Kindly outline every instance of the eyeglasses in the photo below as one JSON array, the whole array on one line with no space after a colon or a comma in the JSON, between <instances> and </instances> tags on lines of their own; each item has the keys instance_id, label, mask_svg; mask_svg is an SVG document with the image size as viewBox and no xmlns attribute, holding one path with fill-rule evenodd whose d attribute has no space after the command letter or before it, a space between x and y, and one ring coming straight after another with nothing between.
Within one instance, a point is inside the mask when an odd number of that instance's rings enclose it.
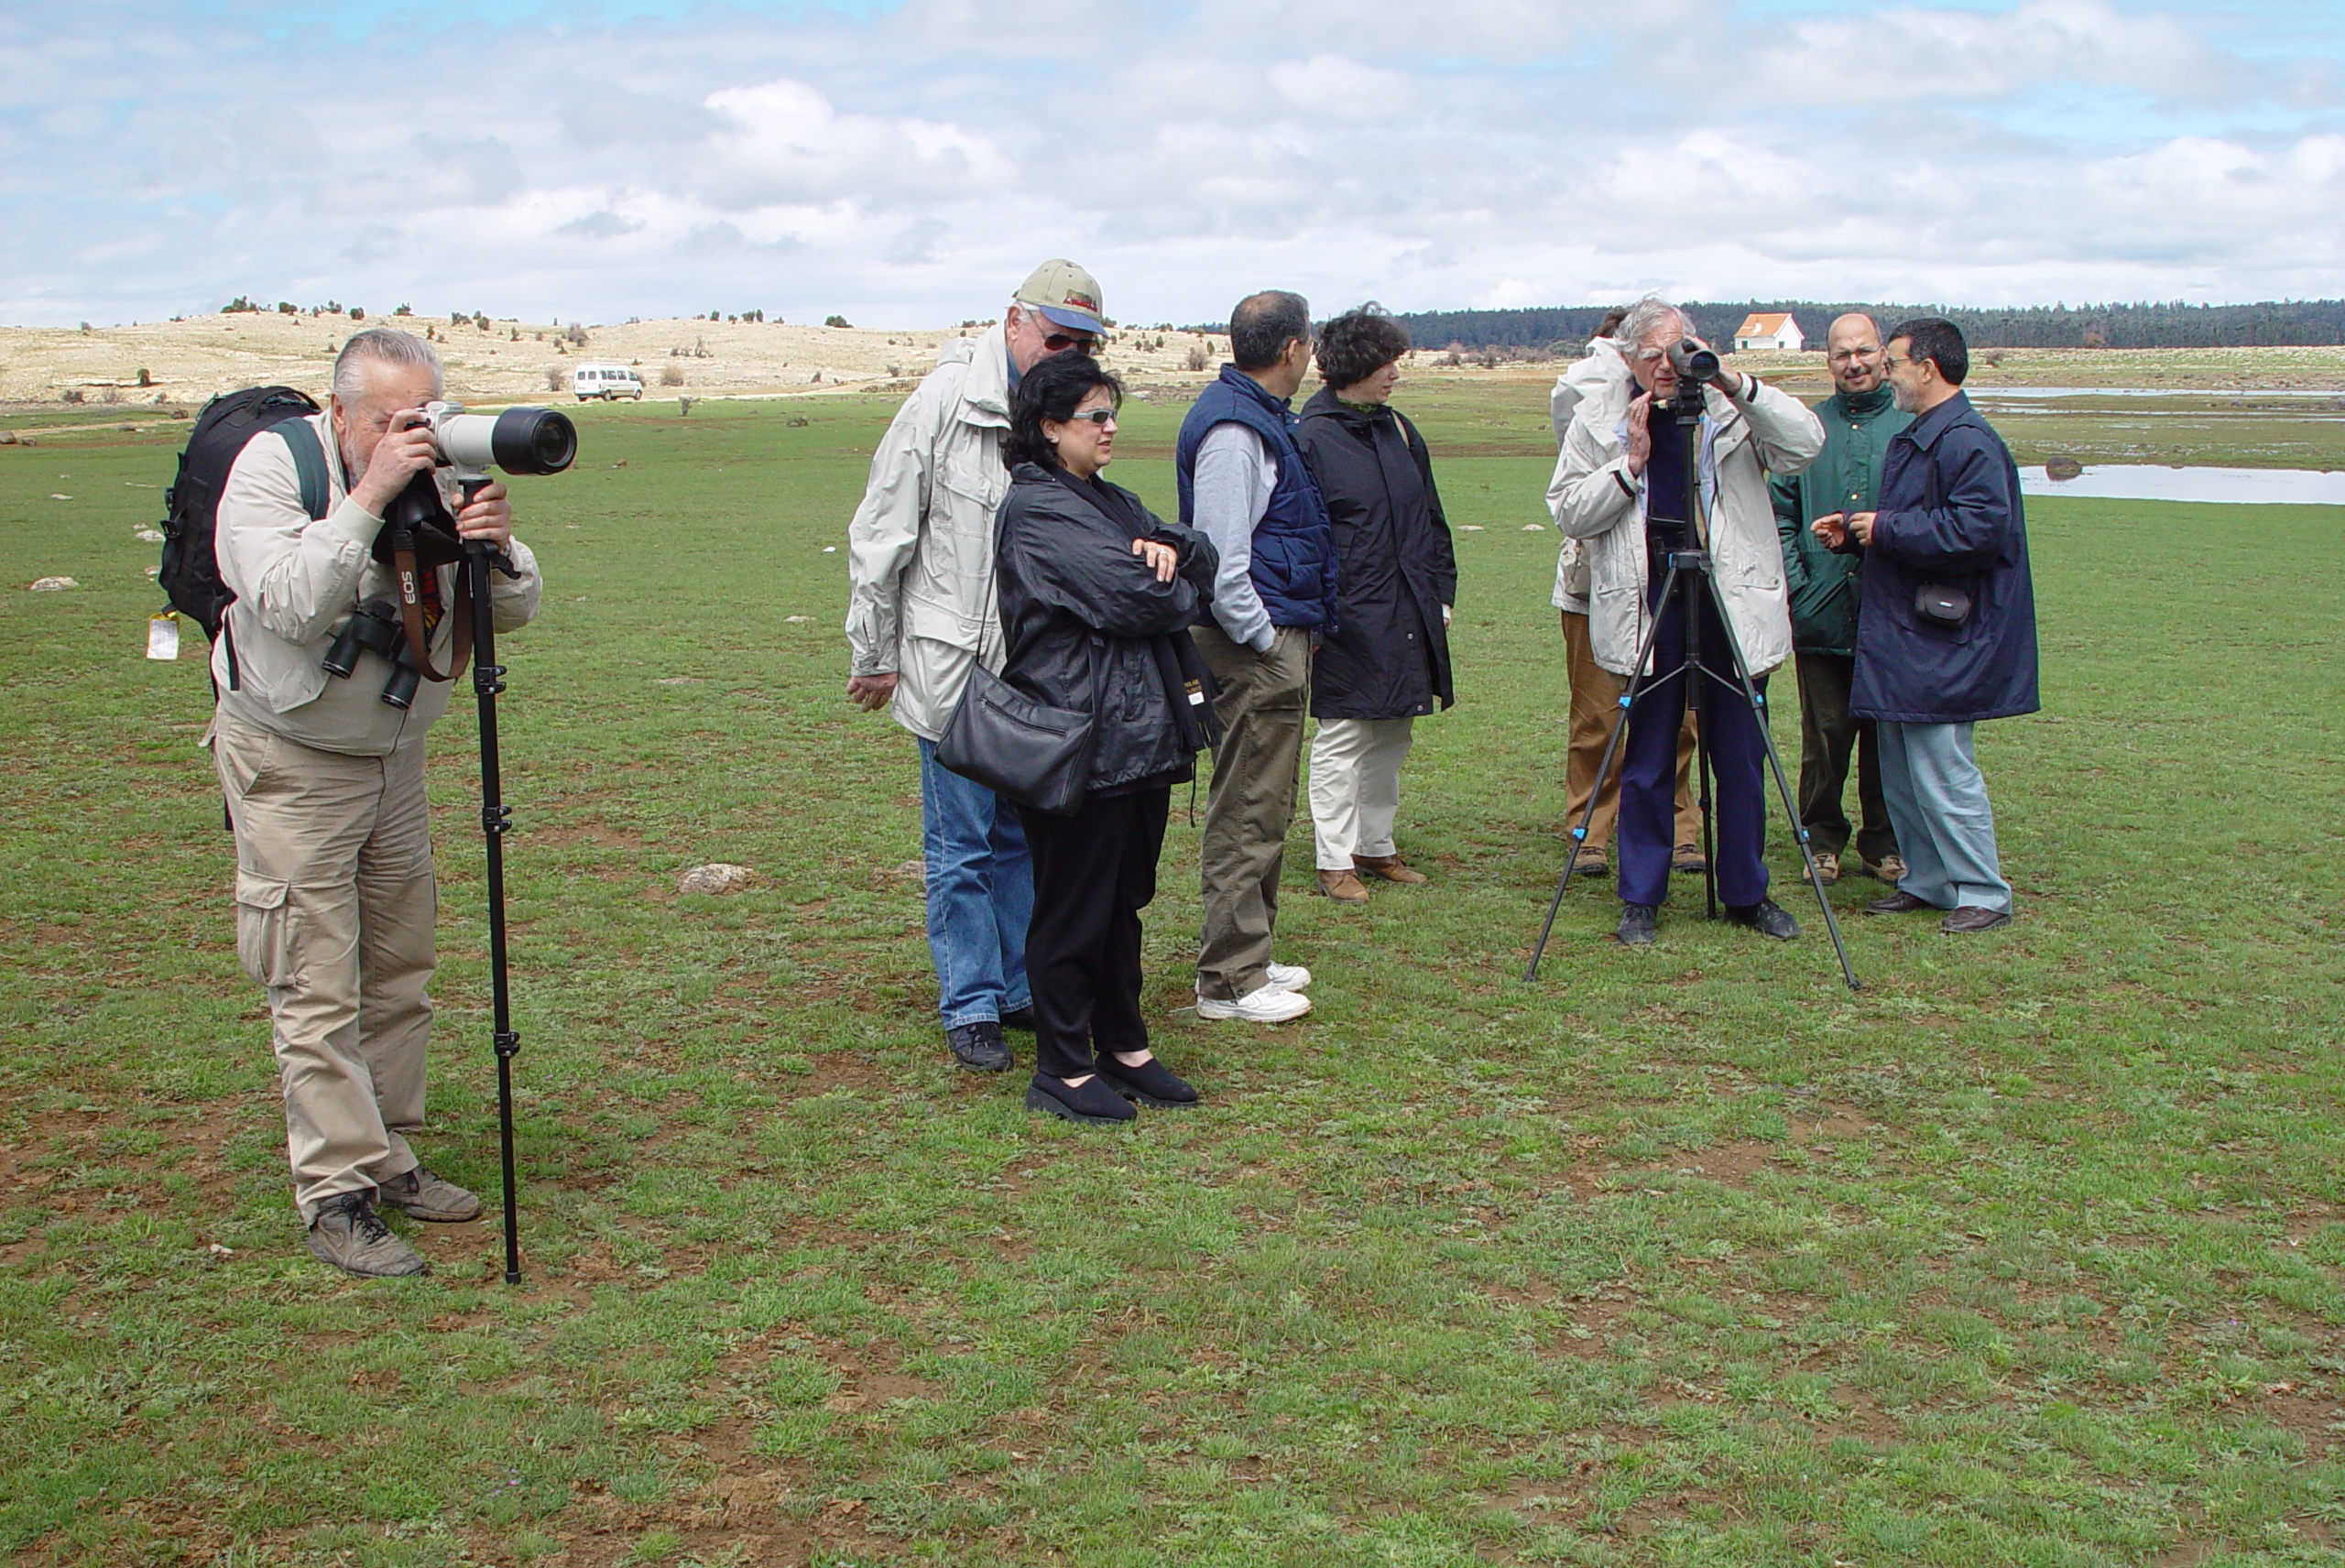
<instances>
[{"instance_id":1,"label":"eyeglasses","mask_svg":"<svg viewBox=\"0 0 2345 1568\"><path fill-rule=\"evenodd\" d=\"M1090 422L1103 429L1116 420L1116 411L1111 408L1097 408L1079 411L1070 416L1069 422L1082 421Z\"/></svg>"},{"instance_id":2,"label":"eyeglasses","mask_svg":"<svg viewBox=\"0 0 2345 1568\"><path fill-rule=\"evenodd\" d=\"M1093 354L1098 341L1095 335L1085 334L1052 333L1043 338L1043 347L1048 353L1056 354L1071 348L1085 355Z\"/></svg>"},{"instance_id":3,"label":"eyeglasses","mask_svg":"<svg viewBox=\"0 0 2345 1568\"><path fill-rule=\"evenodd\" d=\"M1884 351L1877 346L1869 348L1845 349L1832 352L1827 356L1830 363L1840 364L1857 360L1875 359L1883 356Z\"/></svg>"}]
</instances>

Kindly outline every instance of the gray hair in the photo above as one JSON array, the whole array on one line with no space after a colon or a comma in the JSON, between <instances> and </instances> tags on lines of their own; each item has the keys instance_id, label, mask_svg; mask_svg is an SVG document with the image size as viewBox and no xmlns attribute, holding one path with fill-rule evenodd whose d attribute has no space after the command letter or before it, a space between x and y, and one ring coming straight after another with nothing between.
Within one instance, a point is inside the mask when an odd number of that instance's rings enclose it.
<instances>
[{"instance_id":1,"label":"gray hair","mask_svg":"<svg viewBox=\"0 0 2345 1568\"><path fill-rule=\"evenodd\" d=\"M1690 335L1693 330L1692 321L1682 310L1657 296L1647 296L1630 308L1611 341L1627 357L1657 330L1674 324L1680 336Z\"/></svg>"},{"instance_id":2,"label":"gray hair","mask_svg":"<svg viewBox=\"0 0 2345 1568\"><path fill-rule=\"evenodd\" d=\"M355 332L344 343L334 362L331 387L333 396L346 404L359 397L365 390L365 377L358 361L368 360L396 367L429 370L436 385L442 383L442 371L437 353L426 340L409 332L378 326Z\"/></svg>"}]
</instances>

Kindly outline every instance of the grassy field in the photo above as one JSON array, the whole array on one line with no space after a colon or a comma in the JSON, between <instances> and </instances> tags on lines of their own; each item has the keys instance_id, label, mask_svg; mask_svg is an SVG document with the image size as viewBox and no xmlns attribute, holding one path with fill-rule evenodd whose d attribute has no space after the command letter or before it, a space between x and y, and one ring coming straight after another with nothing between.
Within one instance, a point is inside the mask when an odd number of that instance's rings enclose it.
<instances>
[{"instance_id":1,"label":"grassy field","mask_svg":"<svg viewBox=\"0 0 2345 1568\"><path fill-rule=\"evenodd\" d=\"M1459 533L1458 708L1425 724L1405 783L1402 846L1434 879L1351 911L1309 897L1304 829L1290 859L1281 956L1314 969L1314 1016L1262 1032L1181 1014L1196 922L1194 831L1177 810L1148 943L1159 1048L1208 1098L1112 1135L1029 1116L1020 1073L980 1082L946 1064L920 928L917 777L908 737L842 702L843 532L885 404L651 406L584 414L580 468L516 487L551 584L541 623L508 641L505 705L527 1281L501 1286L496 1224L409 1229L436 1272L420 1281L351 1283L308 1259L289 1206L262 998L236 970L201 668L140 659L170 433L91 429L0 451L0 764L15 780L0 836L0 1557L29 1564L2233 1564L2345 1562L2345 961L2340 958L2340 521L2337 510L2034 502L2047 712L1981 730L2021 920L1985 939L1855 916L1875 884L1835 889L1864 991L1842 989L1810 901L1790 948L1702 922L1683 883L1652 953L1614 948L1608 890L1576 887L1538 984L1519 977L1557 866L1564 691L1543 515L1544 408L1520 385L1412 387ZM435 742L443 963L429 1160L488 1192L496 1171L471 718L462 703ZM1166 505L1174 408L1134 406L1117 476ZM712 859L757 868L747 893L678 898L676 873Z\"/></svg>"}]
</instances>

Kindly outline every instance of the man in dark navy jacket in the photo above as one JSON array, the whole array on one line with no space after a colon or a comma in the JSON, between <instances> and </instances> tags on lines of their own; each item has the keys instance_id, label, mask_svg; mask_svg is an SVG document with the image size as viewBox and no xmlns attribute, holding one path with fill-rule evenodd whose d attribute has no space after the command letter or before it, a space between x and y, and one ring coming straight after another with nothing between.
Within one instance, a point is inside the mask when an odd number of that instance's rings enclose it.
<instances>
[{"instance_id":1,"label":"man in dark navy jacket","mask_svg":"<svg viewBox=\"0 0 2345 1568\"><path fill-rule=\"evenodd\" d=\"M2034 607L2019 480L2008 450L1960 391L1969 363L1959 329L1940 318L1917 318L1894 327L1888 345L1889 376L1899 407L1915 419L1889 442L1877 511L1820 517L1812 527L1827 546L1861 550L1866 558L1849 711L1877 723L1883 792L1907 868L1896 892L1866 907L1873 915L1945 909L1941 930L1963 933L2003 926L2011 919L2012 889L2000 872L1991 804L1972 752L1972 725L1979 721L2030 713L2039 708Z\"/></svg>"},{"instance_id":2,"label":"man in dark navy jacket","mask_svg":"<svg viewBox=\"0 0 2345 1568\"><path fill-rule=\"evenodd\" d=\"M1210 621L1193 629L1194 640L1219 689L1215 706L1221 729L1201 838L1203 931L1196 971L1199 1017L1276 1024L1308 1012L1308 971L1271 959L1283 850L1292 818L1311 684L1312 652L1335 614L1336 557L1332 526L1317 485L1295 442L1297 418L1290 406L1310 360L1313 338L1308 304L1300 295L1272 289L1249 296L1233 310L1229 333L1233 359L1194 403L1178 435L1175 457L1181 523L1205 535L1220 556Z\"/></svg>"}]
</instances>

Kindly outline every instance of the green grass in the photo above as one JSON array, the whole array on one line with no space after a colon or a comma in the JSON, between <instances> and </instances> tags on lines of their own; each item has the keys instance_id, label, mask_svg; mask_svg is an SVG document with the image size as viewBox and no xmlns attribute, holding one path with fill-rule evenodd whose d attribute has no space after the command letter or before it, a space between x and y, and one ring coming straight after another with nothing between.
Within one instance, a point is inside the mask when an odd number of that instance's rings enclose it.
<instances>
[{"instance_id":1,"label":"green grass","mask_svg":"<svg viewBox=\"0 0 2345 1568\"><path fill-rule=\"evenodd\" d=\"M1458 709L1425 723L1404 786L1403 847L1435 879L1349 911L1312 898L1299 828L1280 949L1318 974L1312 1019L1264 1032L1178 1018L1196 923L1194 832L1178 811L1147 940L1159 1047L1208 1097L1118 1136L1039 1120L1019 1108L1020 1081L955 1074L938 1042L916 880L918 783L908 737L843 702L844 529L885 404L590 410L577 472L516 486L551 583L541 623L503 644L526 1283L502 1287L496 1225L408 1228L436 1270L420 1282L344 1282L306 1258L289 1203L262 998L236 972L201 669L142 659L152 522L172 440L99 429L0 451L0 762L14 779L0 854L0 1556L28 1563L1760 1564L2337 1563L2345 1525L2345 1151L2340 1110L2340 517L2336 510L2034 502L2047 713L1981 731L2021 921L1980 940L1856 917L1870 884L1835 889L1864 991L1843 990L1816 922L1788 949L1698 920L1683 883L1652 953L1617 951L1603 888L1575 890L1537 985L1519 978L1557 866L1564 691L1542 514L1544 412L1520 389L1428 385L1415 402L1459 524ZM443 891L431 1162L492 1193L496 1163L471 720L463 703L438 735L432 777ZM1168 505L1172 408L1134 408L1117 476ZM714 858L758 868L745 894L677 898L675 874Z\"/></svg>"}]
</instances>

